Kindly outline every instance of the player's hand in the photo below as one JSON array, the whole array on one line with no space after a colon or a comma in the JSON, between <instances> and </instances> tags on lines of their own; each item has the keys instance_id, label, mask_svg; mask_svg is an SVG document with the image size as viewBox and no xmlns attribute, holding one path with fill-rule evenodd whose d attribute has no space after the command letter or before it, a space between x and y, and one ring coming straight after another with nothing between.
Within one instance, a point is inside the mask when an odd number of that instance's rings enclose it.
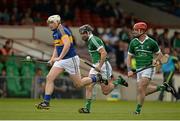
<instances>
[{"instance_id":1,"label":"player's hand","mask_svg":"<svg viewBox=\"0 0 180 121\"><path fill-rule=\"evenodd\" d=\"M56 61L60 61L62 59L58 57L56 58L54 58L54 63Z\"/></svg>"},{"instance_id":2,"label":"player's hand","mask_svg":"<svg viewBox=\"0 0 180 121\"><path fill-rule=\"evenodd\" d=\"M95 68L96 71L101 72L101 67L97 66Z\"/></svg>"},{"instance_id":3,"label":"player's hand","mask_svg":"<svg viewBox=\"0 0 180 121\"><path fill-rule=\"evenodd\" d=\"M133 71L129 71L128 73L128 77L132 77L134 74L134 72Z\"/></svg>"},{"instance_id":4,"label":"player's hand","mask_svg":"<svg viewBox=\"0 0 180 121\"><path fill-rule=\"evenodd\" d=\"M48 62L48 64L53 65L54 61L54 59L50 59Z\"/></svg>"},{"instance_id":5,"label":"player's hand","mask_svg":"<svg viewBox=\"0 0 180 121\"><path fill-rule=\"evenodd\" d=\"M153 66L157 66L160 65L160 61L158 60L153 60Z\"/></svg>"}]
</instances>

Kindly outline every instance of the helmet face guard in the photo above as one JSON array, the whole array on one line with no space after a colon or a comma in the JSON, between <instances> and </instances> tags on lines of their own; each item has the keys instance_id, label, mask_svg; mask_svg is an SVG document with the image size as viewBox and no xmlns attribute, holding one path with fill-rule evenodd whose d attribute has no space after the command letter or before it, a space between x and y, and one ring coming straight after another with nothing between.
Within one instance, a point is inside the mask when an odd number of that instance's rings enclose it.
<instances>
[{"instance_id":1,"label":"helmet face guard","mask_svg":"<svg viewBox=\"0 0 180 121\"><path fill-rule=\"evenodd\" d=\"M132 33L134 37L139 37L144 34L147 30L147 24L144 22L139 22L135 24L134 24L133 28L133 32ZM143 31L143 32L140 31L144 30Z\"/></svg>"},{"instance_id":2,"label":"helmet face guard","mask_svg":"<svg viewBox=\"0 0 180 121\"><path fill-rule=\"evenodd\" d=\"M87 25L84 25L79 28L79 32L80 34L87 33L92 33L93 29L90 25L86 24Z\"/></svg>"}]
</instances>

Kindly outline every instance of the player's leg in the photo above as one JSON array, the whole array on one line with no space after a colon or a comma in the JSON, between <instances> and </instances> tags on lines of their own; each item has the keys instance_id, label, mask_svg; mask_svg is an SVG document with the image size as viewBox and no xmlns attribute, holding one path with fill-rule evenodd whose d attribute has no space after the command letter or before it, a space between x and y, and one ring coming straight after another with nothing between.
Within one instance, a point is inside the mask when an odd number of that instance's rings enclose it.
<instances>
[{"instance_id":1,"label":"player's leg","mask_svg":"<svg viewBox=\"0 0 180 121\"><path fill-rule=\"evenodd\" d=\"M87 85L86 88L86 98L84 107L79 109L79 111L78 109L79 113L90 113L92 101L93 89L95 84L89 84L91 85Z\"/></svg>"},{"instance_id":2,"label":"player's leg","mask_svg":"<svg viewBox=\"0 0 180 121\"><path fill-rule=\"evenodd\" d=\"M103 65L101 69L103 78L107 79L108 81L108 85L102 84L101 83L101 88L104 95L106 95L110 93L116 86L121 85L126 86L127 88L128 84L126 81L127 80L125 80L120 76L116 79L113 78L112 73L112 68L109 62L107 60Z\"/></svg>"},{"instance_id":3,"label":"player's leg","mask_svg":"<svg viewBox=\"0 0 180 121\"><path fill-rule=\"evenodd\" d=\"M140 114L142 106L143 106L144 100L147 93L153 92L157 90L157 86L153 85L152 82L150 82L153 77L155 73L155 69L154 68L151 68L147 69L141 72L137 73L137 82L138 80L137 89L137 93L138 91L137 97L138 103L136 109L135 114ZM163 88L165 88L160 86L159 85L158 90Z\"/></svg>"},{"instance_id":4,"label":"player's leg","mask_svg":"<svg viewBox=\"0 0 180 121\"><path fill-rule=\"evenodd\" d=\"M178 99L179 101L179 97L177 92L174 86L174 80L172 79L169 83L169 84L174 91L172 94L175 98L177 102Z\"/></svg>"},{"instance_id":5,"label":"player's leg","mask_svg":"<svg viewBox=\"0 0 180 121\"><path fill-rule=\"evenodd\" d=\"M149 95L155 92L160 91L161 91L162 94L165 90L172 93L174 95L175 95L175 91L174 90L168 83L172 81L169 80L171 80L173 75L170 73L166 74L164 74L164 80L165 80L163 84L162 85L158 85L154 84L151 82L148 86L146 91L146 95Z\"/></svg>"},{"instance_id":6,"label":"player's leg","mask_svg":"<svg viewBox=\"0 0 180 121\"><path fill-rule=\"evenodd\" d=\"M163 85L158 85L154 83L151 81L155 73L155 68L150 68L148 69L147 69L143 71L138 73L137 76L137 80L140 80L141 77L145 77L149 79L150 81L147 87L145 92L146 94L146 96L155 92L159 91L164 90L165 86Z\"/></svg>"},{"instance_id":7,"label":"player's leg","mask_svg":"<svg viewBox=\"0 0 180 121\"><path fill-rule=\"evenodd\" d=\"M142 107L144 102L146 93L146 89L149 83L150 79L146 77L141 77L137 84L137 105L136 109L135 114L140 114L141 110Z\"/></svg>"},{"instance_id":8,"label":"player's leg","mask_svg":"<svg viewBox=\"0 0 180 121\"><path fill-rule=\"evenodd\" d=\"M174 86L174 82L173 84L174 80L173 79L174 71L170 71L172 72L167 73L166 83L169 84L169 85L172 89L174 91L170 91L172 94L176 99L177 101L179 99L178 95Z\"/></svg>"},{"instance_id":9,"label":"player's leg","mask_svg":"<svg viewBox=\"0 0 180 121\"><path fill-rule=\"evenodd\" d=\"M66 71L70 74L70 77L73 81L74 85L78 88L88 85L92 83L94 83L99 82L104 83L104 81L101 76L100 74L96 74L92 75L89 77L85 77L81 79L80 68L79 70L80 62L79 58L80 57L76 56L72 58L69 62L64 64L64 67Z\"/></svg>"},{"instance_id":10,"label":"player's leg","mask_svg":"<svg viewBox=\"0 0 180 121\"><path fill-rule=\"evenodd\" d=\"M54 86L54 81L57 76L65 70L62 68L53 66L49 72L46 78L46 82L45 91L44 101L37 105L35 106L39 109L49 109L49 104L51 97L52 92L53 94Z\"/></svg>"},{"instance_id":11,"label":"player's leg","mask_svg":"<svg viewBox=\"0 0 180 121\"><path fill-rule=\"evenodd\" d=\"M120 76L116 79L113 78L108 80L108 85L102 84L101 83L101 88L104 95L107 95L111 92L113 92L111 91L119 85L123 85L122 86L128 87L128 83L125 81L127 80L125 80Z\"/></svg>"},{"instance_id":12,"label":"player's leg","mask_svg":"<svg viewBox=\"0 0 180 121\"><path fill-rule=\"evenodd\" d=\"M158 91L164 91L166 87L166 86L162 84L163 85L158 85L152 82L151 81L147 87L146 92L146 96L147 96L154 93Z\"/></svg>"},{"instance_id":13,"label":"player's leg","mask_svg":"<svg viewBox=\"0 0 180 121\"><path fill-rule=\"evenodd\" d=\"M86 97L85 106L84 107L79 109L79 111L78 109L79 113L90 113L91 106L92 100L92 98L93 88L95 84L89 84L91 85L87 85L86 88ZM97 74L99 72L96 72L92 67L89 73L89 77L93 77L92 76Z\"/></svg>"},{"instance_id":14,"label":"player's leg","mask_svg":"<svg viewBox=\"0 0 180 121\"><path fill-rule=\"evenodd\" d=\"M159 97L157 98L161 101L163 101L164 95L164 91L163 89L160 93ZM163 82L166 82L167 76L168 75L163 72Z\"/></svg>"},{"instance_id":15,"label":"player's leg","mask_svg":"<svg viewBox=\"0 0 180 121\"><path fill-rule=\"evenodd\" d=\"M74 84L76 88L80 88L84 86L86 86L90 84L95 83L99 80L99 77L96 75L91 76L93 77L85 77L81 79L80 74L76 73L77 74L71 74L70 77L73 81Z\"/></svg>"}]
</instances>

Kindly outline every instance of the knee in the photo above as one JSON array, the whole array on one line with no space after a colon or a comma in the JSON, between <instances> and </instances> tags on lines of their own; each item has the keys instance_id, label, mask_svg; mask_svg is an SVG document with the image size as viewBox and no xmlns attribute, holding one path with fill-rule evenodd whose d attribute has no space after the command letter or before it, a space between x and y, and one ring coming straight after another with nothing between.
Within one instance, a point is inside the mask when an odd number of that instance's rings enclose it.
<instances>
[{"instance_id":1,"label":"knee","mask_svg":"<svg viewBox=\"0 0 180 121\"><path fill-rule=\"evenodd\" d=\"M142 86L138 86L137 90L139 91L137 92L143 92L144 90L144 89Z\"/></svg>"},{"instance_id":2,"label":"knee","mask_svg":"<svg viewBox=\"0 0 180 121\"><path fill-rule=\"evenodd\" d=\"M92 96L93 90L93 86L92 85L88 85L85 87L86 91L86 95L88 95Z\"/></svg>"},{"instance_id":3,"label":"knee","mask_svg":"<svg viewBox=\"0 0 180 121\"><path fill-rule=\"evenodd\" d=\"M89 85L85 87L87 89L85 90L91 92L93 89L93 87Z\"/></svg>"},{"instance_id":4,"label":"knee","mask_svg":"<svg viewBox=\"0 0 180 121\"><path fill-rule=\"evenodd\" d=\"M79 89L83 86L81 83L76 83L75 86L78 90Z\"/></svg>"},{"instance_id":5,"label":"knee","mask_svg":"<svg viewBox=\"0 0 180 121\"><path fill-rule=\"evenodd\" d=\"M106 86L101 86L102 92L104 95L108 95L110 92L110 88Z\"/></svg>"},{"instance_id":6,"label":"knee","mask_svg":"<svg viewBox=\"0 0 180 121\"><path fill-rule=\"evenodd\" d=\"M51 82L52 80L52 76L48 75L46 77L46 82Z\"/></svg>"}]
</instances>

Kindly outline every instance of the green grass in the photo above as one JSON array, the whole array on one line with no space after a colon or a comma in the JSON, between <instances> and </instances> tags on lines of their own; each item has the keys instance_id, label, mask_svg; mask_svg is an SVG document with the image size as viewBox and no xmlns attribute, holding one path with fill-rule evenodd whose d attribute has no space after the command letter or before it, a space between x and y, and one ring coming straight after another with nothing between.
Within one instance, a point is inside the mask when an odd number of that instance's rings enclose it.
<instances>
[{"instance_id":1,"label":"green grass","mask_svg":"<svg viewBox=\"0 0 180 121\"><path fill-rule=\"evenodd\" d=\"M68 120L77 119L83 119L90 120L97 119L95 120L102 119L100 120L107 119L111 120L120 119L151 119L149 120L158 119L180 119L180 102L145 102L145 104L143 108L142 114L137 116L132 114L135 108L136 102L126 101L111 102L105 101L94 101L93 104L92 109L92 113L90 114L80 114L77 112L78 108L82 107L84 103L84 100L74 100L70 99L62 100L52 100L51 105L52 106L50 110L37 110L34 105L39 102L41 101L39 100L27 99L0 99L0 119L15 119L19 120L20 119L70 119Z\"/></svg>"}]
</instances>

